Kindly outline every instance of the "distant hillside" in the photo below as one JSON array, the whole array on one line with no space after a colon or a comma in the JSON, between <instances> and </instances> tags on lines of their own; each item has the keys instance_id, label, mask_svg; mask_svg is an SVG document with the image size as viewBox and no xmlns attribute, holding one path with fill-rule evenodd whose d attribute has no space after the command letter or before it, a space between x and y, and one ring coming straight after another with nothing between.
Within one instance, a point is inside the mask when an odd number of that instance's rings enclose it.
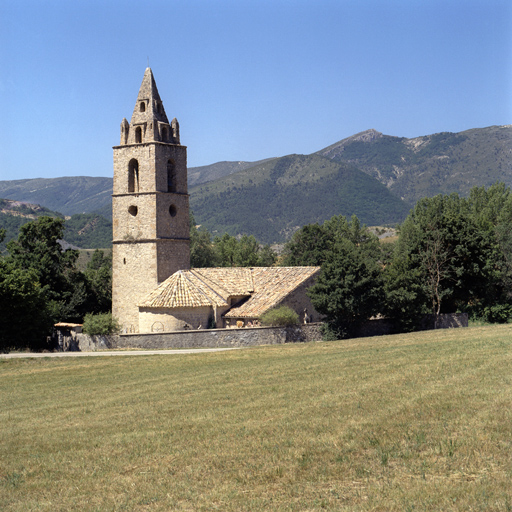
<instances>
[{"instance_id":1,"label":"distant hillside","mask_svg":"<svg viewBox=\"0 0 512 512\"><path fill-rule=\"evenodd\" d=\"M66 220L64 238L67 242L75 246L85 249L108 248L112 247L112 222L97 214L76 214Z\"/></svg>"},{"instance_id":2,"label":"distant hillside","mask_svg":"<svg viewBox=\"0 0 512 512\"><path fill-rule=\"evenodd\" d=\"M99 248L109 248L112 244L112 223L101 216L96 214L76 214L65 219L65 228L64 239L67 245L75 247L92 249ZM0 199L0 229L6 229L6 236L0 247L0 251L5 250L7 242L17 238L21 226L42 216L63 218L63 215L36 204L32 204L6 199Z\"/></svg>"},{"instance_id":3,"label":"distant hillside","mask_svg":"<svg viewBox=\"0 0 512 512\"><path fill-rule=\"evenodd\" d=\"M351 165L335 163L318 155L290 155L274 159L221 179L190 188L191 205L196 221L204 226L214 234L227 232L234 235L244 233L251 234L261 241L267 243L284 241L297 229L307 223L321 222L337 214L349 216L356 214L363 223L377 225L401 222L411 207L393 195L380 183Z\"/></svg>"},{"instance_id":4,"label":"distant hillside","mask_svg":"<svg viewBox=\"0 0 512 512\"><path fill-rule=\"evenodd\" d=\"M376 130L368 130L338 142L316 153L334 161L352 164L384 184L396 195L412 203L425 196L433 196L440 193L456 192L465 196L473 186L489 186L499 180L512 187L512 125L468 130L458 133L445 132L409 139L384 135Z\"/></svg>"},{"instance_id":5,"label":"distant hillside","mask_svg":"<svg viewBox=\"0 0 512 512\"><path fill-rule=\"evenodd\" d=\"M0 181L0 197L29 203L42 205L51 210L60 212L65 215L72 215L78 213L89 213L108 206L110 209L113 178L93 177L61 177L63 178L42 179L44 178L22 180Z\"/></svg>"},{"instance_id":6,"label":"distant hillside","mask_svg":"<svg viewBox=\"0 0 512 512\"><path fill-rule=\"evenodd\" d=\"M0 251L5 250L7 244L12 238L17 238L19 229L25 223L35 220L41 216L63 217L62 215L36 204L29 204L7 199L0 199L0 229L6 229L5 239L0 245Z\"/></svg>"},{"instance_id":7,"label":"distant hillside","mask_svg":"<svg viewBox=\"0 0 512 512\"><path fill-rule=\"evenodd\" d=\"M385 135L375 130L368 130L337 142L309 156L293 155L281 158L271 158L257 162L220 162L207 166L189 168L189 191L196 220L215 233L250 233L264 241L276 242L286 239L295 229L308 222L322 222L334 214L357 215L368 224L386 224L400 222L410 206L422 197L451 192L466 195L473 186L488 186L499 180L512 187L512 126L494 126L457 133L440 133L409 139ZM112 178L76 177L0 181L0 197L37 204L66 215L95 213L111 221Z\"/></svg>"},{"instance_id":8,"label":"distant hillside","mask_svg":"<svg viewBox=\"0 0 512 512\"><path fill-rule=\"evenodd\" d=\"M189 187L203 183L216 180L228 175L233 174L266 162L272 159L265 159L254 162L249 162L239 161L235 162L225 161L205 166L188 168L188 183Z\"/></svg>"}]
</instances>

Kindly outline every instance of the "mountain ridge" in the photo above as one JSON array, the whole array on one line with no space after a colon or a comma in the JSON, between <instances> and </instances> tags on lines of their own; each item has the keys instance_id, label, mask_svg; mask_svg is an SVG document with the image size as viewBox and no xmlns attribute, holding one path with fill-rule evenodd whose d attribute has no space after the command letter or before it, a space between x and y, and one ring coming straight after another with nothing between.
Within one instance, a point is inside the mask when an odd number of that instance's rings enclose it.
<instances>
[{"instance_id":1,"label":"mountain ridge","mask_svg":"<svg viewBox=\"0 0 512 512\"><path fill-rule=\"evenodd\" d=\"M466 195L473 186L489 186L499 180L512 187L512 124L471 129L456 133L446 132L410 138L392 136L370 129L350 136L309 155L290 155L265 159L254 162L238 161L219 162L206 166L189 168L189 188L192 208L198 222L219 233L226 228L233 234L251 233L250 228L263 233L265 223L279 240L287 237L302 223L321 222L320 216L332 214L334 204L337 213L352 214L368 219L372 209L383 219L389 218L389 211L396 210L396 223L403 217L402 206L410 207L421 197L453 192ZM112 178L81 176L77 177L44 178L0 181L0 197L38 204L66 215L94 213L111 220ZM364 201L365 189L371 190L375 200L372 205ZM230 224L223 222L238 210L242 212ZM382 185L393 197L378 191L376 183ZM305 199L315 207L302 209ZM354 189L351 195L342 189L348 185ZM363 173L376 182L365 180L357 173ZM255 219L267 219L260 225L255 224ZM288 170L279 175L278 170L288 166ZM273 177L268 174L271 167L277 174ZM328 189L322 180L330 183Z\"/></svg>"}]
</instances>

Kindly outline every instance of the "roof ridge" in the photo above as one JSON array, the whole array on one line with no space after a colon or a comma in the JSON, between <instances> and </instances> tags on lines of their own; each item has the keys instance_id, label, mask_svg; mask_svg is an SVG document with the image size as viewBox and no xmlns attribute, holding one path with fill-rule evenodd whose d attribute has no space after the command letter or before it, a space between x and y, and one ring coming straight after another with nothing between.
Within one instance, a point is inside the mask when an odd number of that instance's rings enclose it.
<instances>
[{"instance_id":1,"label":"roof ridge","mask_svg":"<svg viewBox=\"0 0 512 512\"><path fill-rule=\"evenodd\" d=\"M222 302L226 302L226 299L225 299L218 293L204 280L207 279L203 276L200 277L200 273L193 272L197 269L189 269L188 272L189 272L193 275L216 296L220 298ZM227 296L229 296L228 291L223 288L223 287L219 285L219 287L226 291ZM200 290L202 294L207 296L205 293ZM212 302L210 298L208 296L208 301L209 299L211 303Z\"/></svg>"}]
</instances>

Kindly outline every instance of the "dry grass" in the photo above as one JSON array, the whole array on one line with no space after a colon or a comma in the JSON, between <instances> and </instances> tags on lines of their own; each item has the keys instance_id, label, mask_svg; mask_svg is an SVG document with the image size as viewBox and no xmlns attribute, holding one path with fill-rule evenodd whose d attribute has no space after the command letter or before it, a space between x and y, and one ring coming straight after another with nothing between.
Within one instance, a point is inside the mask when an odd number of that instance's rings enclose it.
<instances>
[{"instance_id":1,"label":"dry grass","mask_svg":"<svg viewBox=\"0 0 512 512\"><path fill-rule=\"evenodd\" d=\"M192 355L103 358L9 360L0 362L0 509L10 511L40 510L44 511L291 510L461 510L512 510L512 330L510 326L472 328L325 343L256 348L242 351Z\"/></svg>"}]
</instances>

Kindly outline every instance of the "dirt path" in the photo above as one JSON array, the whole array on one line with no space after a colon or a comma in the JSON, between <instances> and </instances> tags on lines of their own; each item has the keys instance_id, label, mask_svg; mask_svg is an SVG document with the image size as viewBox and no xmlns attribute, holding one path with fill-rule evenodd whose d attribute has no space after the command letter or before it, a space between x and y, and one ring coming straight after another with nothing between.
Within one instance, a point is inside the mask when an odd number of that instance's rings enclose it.
<instances>
[{"instance_id":1,"label":"dirt path","mask_svg":"<svg viewBox=\"0 0 512 512\"><path fill-rule=\"evenodd\" d=\"M234 350L239 349L243 347L235 347L231 348L177 349L143 350L110 350L91 352L65 352L43 353L19 352L4 354L0 354L0 359L30 358L59 357L89 357L112 356L136 356L159 355L168 355L193 354Z\"/></svg>"}]
</instances>

